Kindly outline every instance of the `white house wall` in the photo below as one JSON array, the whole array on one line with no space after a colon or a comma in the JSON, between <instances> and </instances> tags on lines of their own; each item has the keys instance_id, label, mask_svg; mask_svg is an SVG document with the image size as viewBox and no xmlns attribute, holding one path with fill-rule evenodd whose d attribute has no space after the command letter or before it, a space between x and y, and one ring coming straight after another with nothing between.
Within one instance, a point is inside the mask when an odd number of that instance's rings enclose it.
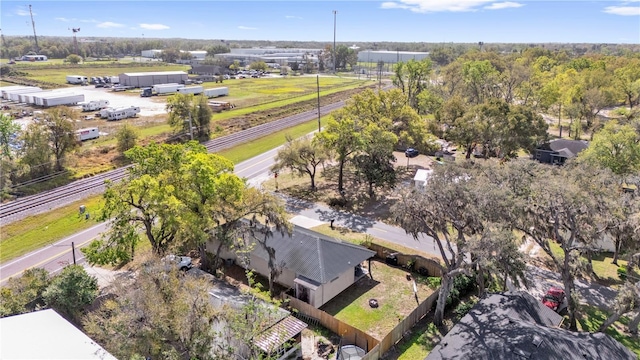
<instances>
[{"instance_id":1,"label":"white house wall","mask_svg":"<svg viewBox=\"0 0 640 360\"><path fill-rule=\"evenodd\" d=\"M254 255L251 255L249 268L262 275L268 277L270 272L267 261ZM276 280L276 282L287 287L292 288L294 287L294 281L296 277L295 273L285 267L280 274Z\"/></svg>"},{"instance_id":2,"label":"white house wall","mask_svg":"<svg viewBox=\"0 0 640 360\"><path fill-rule=\"evenodd\" d=\"M316 290L314 306L317 308L321 307L323 305L353 284L355 279L355 272L354 268L350 268L340 275L335 279L327 283L322 285Z\"/></svg>"}]
</instances>

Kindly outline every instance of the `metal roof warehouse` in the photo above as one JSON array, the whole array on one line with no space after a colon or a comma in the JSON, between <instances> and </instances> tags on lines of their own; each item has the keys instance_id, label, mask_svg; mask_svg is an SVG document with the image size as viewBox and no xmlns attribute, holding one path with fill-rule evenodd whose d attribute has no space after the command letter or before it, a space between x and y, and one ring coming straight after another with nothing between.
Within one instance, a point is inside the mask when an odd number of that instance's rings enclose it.
<instances>
[{"instance_id":1,"label":"metal roof warehouse","mask_svg":"<svg viewBox=\"0 0 640 360\"><path fill-rule=\"evenodd\" d=\"M184 83L188 78L187 72L182 71L166 71L162 72L150 72L128 73L119 74L120 84L124 86L145 87L149 87L157 84L172 83Z\"/></svg>"}]
</instances>

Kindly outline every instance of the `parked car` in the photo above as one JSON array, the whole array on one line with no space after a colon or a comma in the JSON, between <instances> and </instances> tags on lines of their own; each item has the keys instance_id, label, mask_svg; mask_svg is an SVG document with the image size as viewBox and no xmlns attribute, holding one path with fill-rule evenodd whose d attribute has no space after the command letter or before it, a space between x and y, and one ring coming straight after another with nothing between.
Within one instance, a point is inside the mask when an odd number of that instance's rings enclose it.
<instances>
[{"instance_id":1,"label":"parked car","mask_svg":"<svg viewBox=\"0 0 640 360\"><path fill-rule=\"evenodd\" d=\"M411 148L409 148L405 150L405 156L411 158L416 157L419 155L419 151L417 149Z\"/></svg>"},{"instance_id":2,"label":"parked car","mask_svg":"<svg viewBox=\"0 0 640 360\"><path fill-rule=\"evenodd\" d=\"M166 266L179 268L177 269L184 271L191 269L193 266L191 257L174 255L168 255L161 260Z\"/></svg>"},{"instance_id":3,"label":"parked car","mask_svg":"<svg viewBox=\"0 0 640 360\"><path fill-rule=\"evenodd\" d=\"M561 315L565 315L567 312L567 307L568 305L566 297L565 292L562 288L555 287L551 287L547 292L542 298L542 303L549 308Z\"/></svg>"}]
</instances>

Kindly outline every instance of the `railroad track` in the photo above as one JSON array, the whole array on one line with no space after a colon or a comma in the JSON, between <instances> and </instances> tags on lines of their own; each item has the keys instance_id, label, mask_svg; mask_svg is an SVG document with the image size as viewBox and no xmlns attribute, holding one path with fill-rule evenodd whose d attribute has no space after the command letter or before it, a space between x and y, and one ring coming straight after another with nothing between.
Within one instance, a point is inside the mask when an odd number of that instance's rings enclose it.
<instances>
[{"instance_id":1,"label":"railroad track","mask_svg":"<svg viewBox=\"0 0 640 360\"><path fill-rule=\"evenodd\" d=\"M117 182L126 177L128 168L132 165L130 165L90 177L78 180L63 186L34 195L25 197L0 205L0 225L5 225L11 222L19 220L29 215L54 209L80 199L87 195L98 193L104 191L105 181ZM253 127L208 141L203 144L209 152L218 152L262 137L270 134L317 118L318 114L317 110L312 110ZM320 107L320 116L326 115L344 105L344 101Z\"/></svg>"}]
</instances>

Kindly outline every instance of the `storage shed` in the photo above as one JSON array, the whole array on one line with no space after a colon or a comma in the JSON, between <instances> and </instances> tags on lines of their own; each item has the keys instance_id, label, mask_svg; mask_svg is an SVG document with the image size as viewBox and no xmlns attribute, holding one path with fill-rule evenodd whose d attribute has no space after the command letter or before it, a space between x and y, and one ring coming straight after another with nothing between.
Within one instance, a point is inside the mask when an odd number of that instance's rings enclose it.
<instances>
[{"instance_id":1,"label":"storage shed","mask_svg":"<svg viewBox=\"0 0 640 360\"><path fill-rule=\"evenodd\" d=\"M150 87L157 84L176 83L183 83L188 80L188 76L186 72L180 71L166 71L162 72L152 72L130 73L124 73L119 75L120 85L124 86L145 87Z\"/></svg>"}]
</instances>

